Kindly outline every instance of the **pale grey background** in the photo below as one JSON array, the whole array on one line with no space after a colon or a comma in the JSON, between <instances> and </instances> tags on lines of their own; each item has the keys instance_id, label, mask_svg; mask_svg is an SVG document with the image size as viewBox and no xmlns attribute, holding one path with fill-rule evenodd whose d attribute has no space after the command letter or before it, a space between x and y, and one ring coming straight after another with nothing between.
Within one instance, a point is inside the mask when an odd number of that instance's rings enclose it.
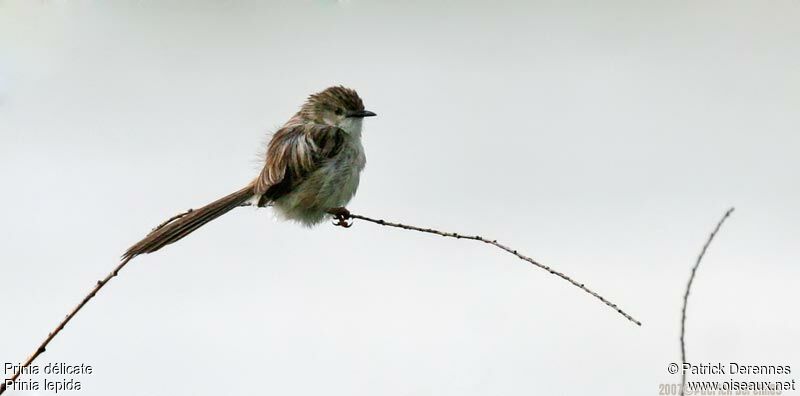
<instances>
[{"instance_id":1,"label":"pale grey background","mask_svg":"<svg viewBox=\"0 0 800 396\"><path fill-rule=\"evenodd\" d=\"M285 121L310 93L339 82L355 88L379 117L368 119L364 137L368 164L351 210L362 214L495 237L586 283L645 322L640 329L568 283L487 246L358 223L349 231L325 225L311 230L275 221L269 210L238 209L176 245L134 261L60 334L37 364L58 361L91 363L96 373L83 379L83 395L533 395L656 395L659 383L678 382L665 368L678 358L679 309L687 273L710 229L729 205L738 207L700 268L690 306L689 351L692 361L792 365L794 375L768 378L789 380L800 375L798 263L799 245L800 1L726 1L308 2L231 2L96 1L0 1L0 307L0 361L22 361L68 310L114 266L120 253L166 217L237 189L255 175L266 134Z\"/></svg>"}]
</instances>

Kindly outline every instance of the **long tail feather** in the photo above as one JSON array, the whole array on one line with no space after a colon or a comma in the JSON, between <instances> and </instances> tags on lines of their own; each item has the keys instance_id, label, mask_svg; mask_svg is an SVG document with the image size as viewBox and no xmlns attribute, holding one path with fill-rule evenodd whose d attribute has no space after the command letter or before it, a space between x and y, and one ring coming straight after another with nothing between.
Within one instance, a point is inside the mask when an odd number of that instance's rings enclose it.
<instances>
[{"instance_id":1,"label":"long tail feather","mask_svg":"<svg viewBox=\"0 0 800 396\"><path fill-rule=\"evenodd\" d=\"M183 216L165 224L154 230L143 239L132 246L123 254L123 259L133 258L137 255L154 252L169 244L176 242L207 223L226 213L245 202L253 196L253 186L248 186L198 209L188 212Z\"/></svg>"}]
</instances>

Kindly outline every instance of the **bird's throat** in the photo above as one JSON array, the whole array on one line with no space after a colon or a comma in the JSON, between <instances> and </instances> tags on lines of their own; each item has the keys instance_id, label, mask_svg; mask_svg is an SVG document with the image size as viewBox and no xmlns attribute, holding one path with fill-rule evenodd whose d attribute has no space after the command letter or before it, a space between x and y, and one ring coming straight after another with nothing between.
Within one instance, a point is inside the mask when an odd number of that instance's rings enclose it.
<instances>
[{"instance_id":1,"label":"bird's throat","mask_svg":"<svg viewBox=\"0 0 800 396\"><path fill-rule=\"evenodd\" d=\"M362 124L363 118L357 117L348 117L341 121L339 125L339 128L346 132L349 135L360 140L362 131Z\"/></svg>"}]
</instances>

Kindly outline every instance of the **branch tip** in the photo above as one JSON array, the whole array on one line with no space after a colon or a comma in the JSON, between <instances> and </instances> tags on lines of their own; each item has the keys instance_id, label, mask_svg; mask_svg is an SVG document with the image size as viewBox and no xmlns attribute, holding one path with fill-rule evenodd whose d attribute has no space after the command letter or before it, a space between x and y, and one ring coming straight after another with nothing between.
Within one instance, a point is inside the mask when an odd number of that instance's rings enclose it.
<instances>
[{"instance_id":1,"label":"branch tip","mask_svg":"<svg viewBox=\"0 0 800 396\"><path fill-rule=\"evenodd\" d=\"M470 236L452 232L446 232L430 228L426 228L400 223L395 223L379 219L374 219L366 216L350 213L350 218L363 220L385 226L438 235L444 237L451 237L457 239L466 239L478 241L489 244L514 255L521 259L530 263L563 279L593 296L616 311L624 317L639 326L641 326L641 322L637 320L609 301L599 294L585 287L583 283L579 283L568 276L534 260L520 253L516 250L510 248L500 243L495 239L484 238L479 235Z\"/></svg>"},{"instance_id":2,"label":"branch tip","mask_svg":"<svg viewBox=\"0 0 800 396\"><path fill-rule=\"evenodd\" d=\"M682 365L686 363L685 333L686 315L688 299L696 272L710 245L726 220L728 219L735 209L734 207L730 207L724 214L708 237L700 252L692 269L687 284L683 299L680 340L681 352L681 357ZM686 381L686 373L684 369L682 372L682 381L680 391L680 396L684 396Z\"/></svg>"}]
</instances>

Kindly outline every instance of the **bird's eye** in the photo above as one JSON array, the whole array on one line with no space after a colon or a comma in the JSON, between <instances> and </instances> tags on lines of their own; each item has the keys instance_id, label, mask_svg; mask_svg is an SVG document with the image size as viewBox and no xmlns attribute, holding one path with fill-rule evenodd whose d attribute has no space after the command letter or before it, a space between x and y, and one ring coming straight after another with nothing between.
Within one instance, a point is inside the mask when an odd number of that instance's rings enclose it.
<instances>
[{"instance_id":1,"label":"bird's eye","mask_svg":"<svg viewBox=\"0 0 800 396\"><path fill-rule=\"evenodd\" d=\"M338 108L335 110L335 114L339 116L343 115L344 114L344 110L342 108Z\"/></svg>"}]
</instances>

